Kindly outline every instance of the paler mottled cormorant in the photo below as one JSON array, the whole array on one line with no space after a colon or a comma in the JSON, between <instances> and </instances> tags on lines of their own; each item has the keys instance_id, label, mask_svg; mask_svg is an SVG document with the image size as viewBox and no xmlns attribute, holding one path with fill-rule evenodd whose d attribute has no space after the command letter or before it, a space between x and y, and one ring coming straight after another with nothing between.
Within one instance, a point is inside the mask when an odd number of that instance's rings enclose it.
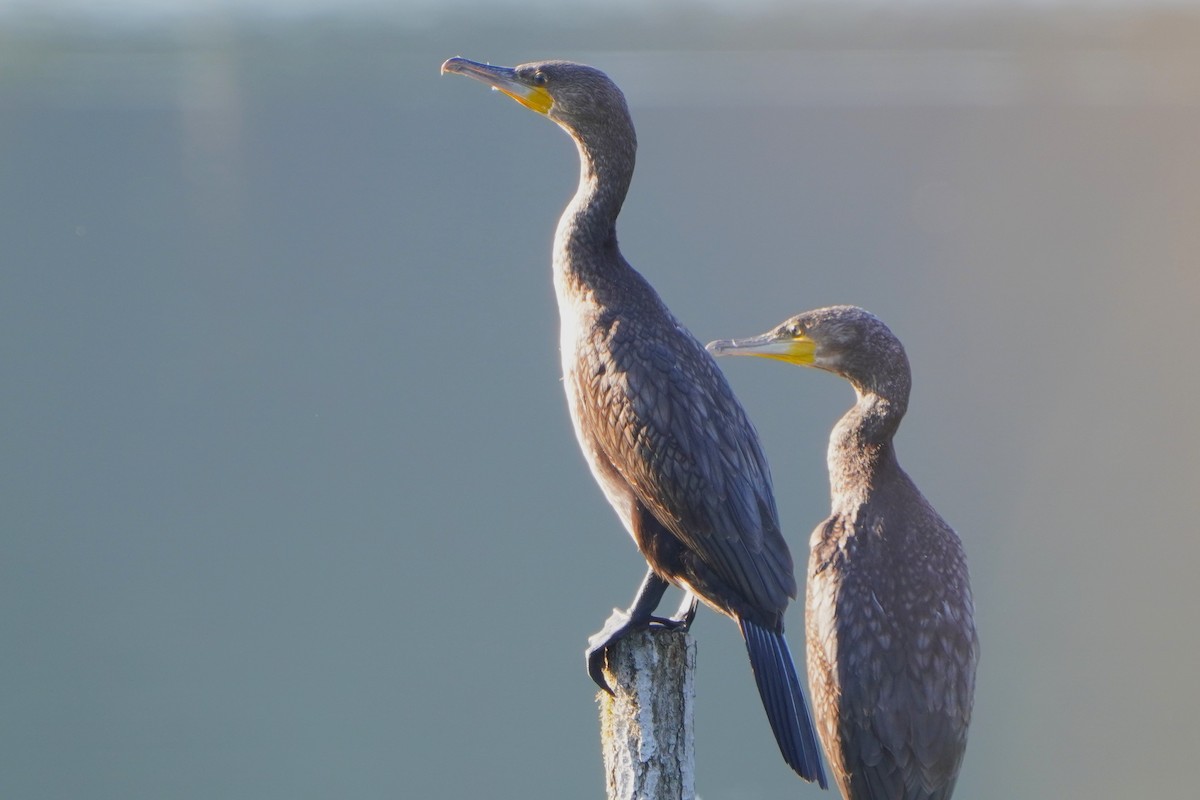
<instances>
[{"instance_id":1,"label":"paler mottled cormorant","mask_svg":"<svg viewBox=\"0 0 1200 800\"><path fill-rule=\"evenodd\" d=\"M791 556L780 531L768 467L754 429L709 353L673 316L647 281L629 265L618 248L615 224L633 175L637 137L622 93L604 73L584 65L556 60L504 68L452 57L441 69L480 80L559 124L577 143L581 166L578 190L561 217L553 245L553 278L561 321L560 346L566 396L576 435L595 479L650 565L631 608L613 615L601 632L591 637L587 655L589 675L607 692L603 669L606 648L631 629L652 624L689 625L697 598L739 622L765 709L784 758L800 776L826 785L815 736L783 629L784 610L796 593ZM652 616L669 583L685 589L687 610L674 620Z\"/></svg>"},{"instance_id":2,"label":"paler mottled cormorant","mask_svg":"<svg viewBox=\"0 0 1200 800\"><path fill-rule=\"evenodd\" d=\"M831 371L851 382L858 402L834 427L827 452L833 512L812 534L806 605L808 667L815 717L835 781L846 800L944 800L951 796L964 754L972 708L978 649L966 560L959 537L933 508L898 464L892 439L907 408L911 383L910 367L903 346L882 321L858 307L838 306L803 313L754 338L711 342L707 348L716 354L763 356Z\"/></svg>"}]
</instances>

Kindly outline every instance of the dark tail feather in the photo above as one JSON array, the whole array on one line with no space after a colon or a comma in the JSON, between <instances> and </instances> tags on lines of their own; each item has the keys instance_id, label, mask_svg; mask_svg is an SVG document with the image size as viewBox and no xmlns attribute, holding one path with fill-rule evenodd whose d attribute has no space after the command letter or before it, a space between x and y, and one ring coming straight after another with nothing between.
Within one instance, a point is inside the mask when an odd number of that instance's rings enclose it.
<instances>
[{"instance_id":1,"label":"dark tail feather","mask_svg":"<svg viewBox=\"0 0 1200 800\"><path fill-rule=\"evenodd\" d=\"M810 718L799 679L786 641L781 633L770 630L743 618L739 623L747 648L757 686L773 732L785 761L805 780L817 782L823 789L828 787L822 766L814 728Z\"/></svg>"}]
</instances>

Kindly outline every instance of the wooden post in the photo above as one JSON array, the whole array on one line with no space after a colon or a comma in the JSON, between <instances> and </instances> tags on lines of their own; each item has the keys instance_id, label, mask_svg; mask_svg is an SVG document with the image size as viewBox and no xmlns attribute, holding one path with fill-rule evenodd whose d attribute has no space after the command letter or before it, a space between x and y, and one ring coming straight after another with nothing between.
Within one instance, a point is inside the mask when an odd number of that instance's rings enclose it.
<instances>
[{"instance_id":1,"label":"wooden post","mask_svg":"<svg viewBox=\"0 0 1200 800\"><path fill-rule=\"evenodd\" d=\"M603 758L605 766L608 800L693 800L695 792L694 734L693 727L696 650L694 642L685 631L652 628L628 634L610 649L604 675L616 696L599 692Z\"/></svg>"}]
</instances>

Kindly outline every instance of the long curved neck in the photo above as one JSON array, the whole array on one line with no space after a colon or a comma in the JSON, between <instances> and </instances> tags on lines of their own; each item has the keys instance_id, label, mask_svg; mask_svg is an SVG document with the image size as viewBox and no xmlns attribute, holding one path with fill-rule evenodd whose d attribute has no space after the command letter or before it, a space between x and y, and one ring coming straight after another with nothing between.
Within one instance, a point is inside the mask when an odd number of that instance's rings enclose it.
<instances>
[{"instance_id":1,"label":"long curved neck","mask_svg":"<svg viewBox=\"0 0 1200 800\"><path fill-rule=\"evenodd\" d=\"M555 237L554 262L556 273L568 273L585 280L593 273L613 268L612 264L623 264L617 245L616 222L628 190L634 169L636 142L631 128L621 135L602 137L605 146L596 146L588 136L569 131L576 142L580 158L580 179L576 193L561 217Z\"/></svg>"},{"instance_id":2,"label":"long curved neck","mask_svg":"<svg viewBox=\"0 0 1200 800\"><path fill-rule=\"evenodd\" d=\"M834 513L852 514L866 502L884 474L899 470L893 443L893 437L905 412L907 401L907 391L900 397L864 390L857 386L858 402L836 423L830 438L827 457Z\"/></svg>"}]
</instances>

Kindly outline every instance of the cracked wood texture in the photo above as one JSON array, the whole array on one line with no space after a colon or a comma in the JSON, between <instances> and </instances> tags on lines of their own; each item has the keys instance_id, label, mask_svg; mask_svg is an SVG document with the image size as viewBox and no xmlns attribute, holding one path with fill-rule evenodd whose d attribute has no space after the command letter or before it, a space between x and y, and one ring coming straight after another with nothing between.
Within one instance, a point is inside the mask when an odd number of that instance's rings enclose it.
<instances>
[{"instance_id":1,"label":"cracked wood texture","mask_svg":"<svg viewBox=\"0 0 1200 800\"><path fill-rule=\"evenodd\" d=\"M599 693L602 742L608 800L691 800L695 797L694 718L694 681L696 650L694 642L686 632L658 628L632 632L610 649L604 675L616 694Z\"/></svg>"}]
</instances>

